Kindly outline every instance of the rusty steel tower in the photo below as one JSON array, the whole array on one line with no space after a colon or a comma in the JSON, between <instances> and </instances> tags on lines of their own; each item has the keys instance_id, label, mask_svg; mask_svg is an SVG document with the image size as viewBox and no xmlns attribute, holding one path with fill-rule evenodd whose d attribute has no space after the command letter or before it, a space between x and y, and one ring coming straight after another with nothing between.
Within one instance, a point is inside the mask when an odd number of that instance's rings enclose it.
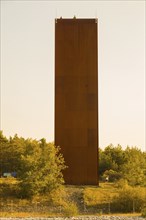
<instances>
[{"instance_id":1,"label":"rusty steel tower","mask_svg":"<svg viewBox=\"0 0 146 220\"><path fill-rule=\"evenodd\" d=\"M60 18L55 20L55 145L61 147L61 151L65 159L66 164L68 167L64 172L64 177L66 184L73 184L78 185L82 184L91 185L98 185L98 63L97 44L98 30L97 19L64 19Z\"/></svg>"}]
</instances>

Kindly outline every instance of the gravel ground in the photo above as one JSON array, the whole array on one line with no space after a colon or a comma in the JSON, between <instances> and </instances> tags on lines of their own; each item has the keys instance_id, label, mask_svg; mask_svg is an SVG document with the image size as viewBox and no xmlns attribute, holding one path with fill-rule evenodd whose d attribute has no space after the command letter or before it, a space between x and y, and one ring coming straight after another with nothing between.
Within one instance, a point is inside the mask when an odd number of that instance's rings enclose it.
<instances>
[{"instance_id":1,"label":"gravel ground","mask_svg":"<svg viewBox=\"0 0 146 220\"><path fill-rule=\"evenodd\" d=\"M136 216L134 217L135 216L130 217L126 216L96 216L98 217L94 216L93 217L91 216L86 217L82 216L84 217L68 217L60 218L62 217L46 218L40 217L34 218L28 217L30 218L15 218L17 217L13 218L14 217L9 218L1 217L0 220L146 220L146 218L144 218Z\"/></svg>"}]
</instances>

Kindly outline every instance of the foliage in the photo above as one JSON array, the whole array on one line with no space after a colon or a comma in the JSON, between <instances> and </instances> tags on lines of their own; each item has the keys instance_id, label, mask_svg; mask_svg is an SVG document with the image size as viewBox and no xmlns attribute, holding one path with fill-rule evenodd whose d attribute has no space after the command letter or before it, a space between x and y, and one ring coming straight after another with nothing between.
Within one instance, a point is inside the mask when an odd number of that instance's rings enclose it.
<instances>
[{"instance_id":1,"label":"foliage","mask_svg":"<svg viewBox=\"0 0 146 220\"><path fill-rule=\"evenodd\" d=\"M25 146L25 143L23 138L19 138L16 134L13 138L11 136L8 140L7 138L3 136L2 132L0 132L0 142L1 150L0 155L1 171L0 169L1 175L5 172L13 172L18 170L20 165L20 156L23 154Z\"/></svg>"},{"instance_id":2,"label":"foliage","mask_svg":"<svg viewBox=\"0 0 146 220\"><path fill-rule=\"evenodd\" d=\"M97 204L102 203L104 200L105 202L105 195L101 192L100 192L97 190L89 188L88 188L86 189L85 189L83 194L84 204L88 206L93 206Z\"/></svg>"},{"instance_id":3,"label":"foliage","mask_svg":"<svg viewBox=\"0 0 146 220\"><path fill-rule=\"evenodd\" d=\"M119 193L113 200L113 211L125 213L132 212L140 212L143 207L144 207L145 201L145 189L141 187L142 188L138 187L125 186L124 188L119 191Z\"/></svg>"},{"instance_id":4,"label":"foliage","mask_svg":"<svg viewBox=\"0 0 146 220\"><path fill-rule=\"evenodd\" d=\"M146 207L144 207L141 211L141 213L142 217L146 218Z\"/></svg>"},{"instance_id":5,"label":"foliage","mask_svg":"<svg viewBox=\"0 0 146 220\"><path fill-rule=\"evenodd\" d=\"M89 187L85 188L83 193L83 197L86 208L91 210L91 206L92 208L92 212L94 212L94 208L96 210L101 210L106 213L109 212L115 213L118 212L122 213L139 212L145 207L145 188L143 187L134 187L130 186L125 182L121 188L115 188L118 186L114 184L109 185L110 183L106 183L101 187L97 188Z\"/></svg>"},{"instance_id":6,"label":"foliage","mask_svg":"<svg viewBox=\"0 0 146 220\"><path fill-rule=\"evenodd\" d=\"M32 214L36 216L63 216L61 215L70 216L74 216L78 214L86 214L90 215L103 213L103 214L111 212L112 213L120 212L121 213L130 211L131 212L142 212L144 215L144 204L145 188L140 186L136 187L132 187L127 184L124 180L120 180L116 183L104 182L106 183L101 182L99 187L91 186L61 186L54 189L47 193L33 196L33 198L29 199L28 198L24 199L16 198L14 193L10 195L8 190L8 194L1 194L1 211L0 215L5 212L9 213L7 216L12 216L12 212L10 213L8 211L12 209L13 213L17 212L17 217L21 217L22 211L24 215L32 216ZM3 190L3 186L6 186L14 188L18 186L19 182L17 179L11 178L12 179L4 178L0 178L0 190ZM121 211L125 210L125 206L127 211ZM132 202L134 197L134 203ZM11 192L16 192L15 190ZM6 187L5 190L6 193Z\"/></svg>"},{"instance_id":7,"label":"foliage","mask_svg":"<svg viewBox=\"0 0 146 220\"><path fill-rule=\"evenodd\" d=\"M83 196L84 204L88 206L93 206L102 204L106 204L112 201L112 199L116 194L117 196L117 189L112 185L109 183L105 184L102 184L102 186L98 188L85 188L83 192Z\"/></svg>"},{"instance_id":8,"label":"foliage","mask_svg":"<svg viewBox=\"0 0 146 220\"><path fill-rule=\"evenodd\" d=\"M11 178L1 178L0 181L0 196L5 198L9 197L13 197L17 195L18 195L19 191L18 181L14 178L12 177L13 178L9 177Z\"/></svg>"},{"instance_id":9,"label":"foliage","mask_svg":"<svg viewBox=\"0 0 146 220\"><path fill-rule=\"evenodd\" d=\"M8 195L8 191L12 195L14 189L14 193L22 198L27 197L31 197L35 195L50 193L54 189L54 199L59 198L60 203L65 205L66 201L65 197L62 196L61 199L56 195L59 194L59 190L62 190L62 194L64 195L63 190L59 188L64 182L62 172L66 167L63 157L60 153L60 147L55 147L53 143L47 143L45 139L38 140L29 139L25 139L16 135L14 137L6 138L1 131L0 133L0 144L1 148L0 155L0 161L1 165L0 169L0 173L1 177L6 171L10 173L15 172L17 173L17 180L19 180L19 184L11 186L8 184L4 184L0 192L5 192L7 187L8 189L6 194ZM146 153L142 151L135 147L127 147L124 151L120 145L114 146L111 144L103 150L99 148L99 171L100 179L103 180L108 176L110 182L117 182L117 187L119 188L125 185L124 181L127 181L127 185L136 186L144 186L146 183ZM91 191L87 193L89 197L86 201L90 198L90 193L92 198L93 203L97 203L97 197L104 197L99 189L99 191L96 195L96 192L92 193ZM53 202L53 196L52 199Z\"/></svg>"},{"instance_id":10,"label":"foliage","mask_svg":"<svg viewBox=\"0 0 146 220\"><path fill-rule=\"evenodd\" d=\"M109 181L114 182L112 181L116 181L120 179L124 179L128 181L128 185L129 184L133 186L140 185L144 185L146 182L146 162L145 164L146 158L146 153L142 151L135 147L129 148L131 147L127 147L124 151L120 145L119 145L115 147L113 145L109 145L103 150L99 149L99 169L100 179L104 181L106 176L109 176Z\"/></svg>"},{"instance_id":11,"label":"foliage","mask_svg":"<svg viewBox=\"0 0 146 220\"><path fill-rule=\"evenodd\" d=\"M125 155L126 163L123 165L122 170L124 178L131 184L129 185L134 185L132 186L139 185L143 185L146 181L146 154L141 152L139 149L135 148L130 149L128 146L127 149L125 151Z\"/></svg>"},{"instance_id":12,"label":"foliage","mask_svg":"<svg viewBox=\"0 0 146 220\"><path fill-rule=\"evenodd\" d=\"M122 165L123 165L125 161L124 156L124 151L123 151L121 146L119 145L116 147L115 148L112 144L108 146L103 150L100 150L99 153L99 173L102 177L103 173L107 170L111 170L109 169L113 170L118 171L116 172L120 171L121 164Z\"/></svg>"},{"instance_id":13,"label":"foliage","mask_svg":"<svg viewBox=\"0 0 146 220\"><path fill-rule=\"evenodd\" d=\"M51 203L55 206L57 207L58 205L61 209L66 206L66 204L68 201L67 194L64 187L62 186L59 187L51 191L49 194L50 203Z\"/></svg>"},{"instance_id":14,"label":"foliage","mask_svg":"<svg viewBox=\"0 0 146 220\"><path fill-rule=\"evenodd\" d=\"M19 138L16 134L13 138L11 137L8 139L2 135L2 131L0 134L0 143L2 147L0 155L1 163L2 164L1 169L1 176L5 172L16 172L17 176L20 181L19 185L20 189L19 194L22 198L25 197L31 197L37 194L43 194L52 190L58 187L64 183L62 172L62 170L66 168L64 164L64 159L61 153L59 147L55 147L53 143L47 143L45 139L41 139L40 141L29 139Z\"/></svg>"},{"instance_id":15,"label":"foliage","mask_svg":"<svg viewBox=\"0 0 146 220\"><path fill-rule=\"evenodd\" d=\"M68 202L70 203L66 203L66 205L64 207L64 215L68 217L70 217L78 215L78 209L76 204L72 202Z\"/></svg>"},{"instance_id":16,"label":"foliage","mask_svg":"<svg viewBox=\"0 0 146 220\"><path fill-rule=\"evenodd\" d=\"M104 180L108 177L110 182L113 182L120 179L122 176L122 174L116 171L109 169L111 170L106 170L103 175L102 178L103 176L103 180Z\"/></svg>"},{"instance_id":17,"label":"foliage","mask_svg":"<svg viewBox=\"0 0 146 220\"><path fill-rule=\"evenodd\" d=\"M73 203L72 199L72 196L68 194L67 189L64 187L62 186L58 188L51 191L49 195L50 201L54 206L60 208L60 212L64 214L64 216L76 216L78 214L78 210L77 206L74 201Z\"/></svg>"},{"instance_id":18,"label":"foliage","mask_svg":"<svg viewBox=\"0 0 146 220\"><path fill-rule=\"evenodd\" d=\"M115 182L115 186L120 189L121 188L127 187L128 185L128 181L125 179L121 178L121 179Z\"/></svg>"},{"instance_id":19,"label":"foliage","mask_svg":"<svg viewBox=\"0 0 146 220\"><path fill-rule=\"evenodd\" d=\"M59 152L60 148L55 147L54 144L50 143L48 144L43 138L39 143L35 140L27 140L26 148L24 153L25 154L21 156L21 165L18 174L21 181L20 186L22 190L22 196L26 196L30 197L36 194L43 194L52 190L58 187L62 184L64 183L63 176L61 170L65 169L64 160L62 156Z\"/></svg>"}]
</instances>

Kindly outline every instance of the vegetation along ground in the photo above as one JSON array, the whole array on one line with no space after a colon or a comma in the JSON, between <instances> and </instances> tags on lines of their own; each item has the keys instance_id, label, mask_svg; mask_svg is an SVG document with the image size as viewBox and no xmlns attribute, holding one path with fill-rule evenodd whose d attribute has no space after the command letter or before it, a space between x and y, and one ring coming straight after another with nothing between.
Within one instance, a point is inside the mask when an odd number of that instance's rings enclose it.
<instances>
[{"instance_id":1,"label":"vegetation along ground","mask_svg":"<svg viewBox=\"0 0 146 220\"><path fill-rule=\"evenodd\" d=\"M0 134L0 145L1 149L0 154L0 161L1 165L0 174L0 216L7 217L30 217L41 216L45 217L58 216L87 216L91 215L98 216L110 214L118 215L122 214L131 213L131 215L139 215L146 216L146 206L145 202L146 198L146 153L141 151L136 147L128 147L124 150L120 145L115 146L111 145L107 146L104 150L99 149L99 172L100 182L99 186L70 186L64 185L63 170L67 168L63 156L60 152L60 148L53 145L53 143L47 143L45 139L37 140L29 139L25 139L16 135L14 137L6 138L1 131Z\"/></svg>"}]
</instances>

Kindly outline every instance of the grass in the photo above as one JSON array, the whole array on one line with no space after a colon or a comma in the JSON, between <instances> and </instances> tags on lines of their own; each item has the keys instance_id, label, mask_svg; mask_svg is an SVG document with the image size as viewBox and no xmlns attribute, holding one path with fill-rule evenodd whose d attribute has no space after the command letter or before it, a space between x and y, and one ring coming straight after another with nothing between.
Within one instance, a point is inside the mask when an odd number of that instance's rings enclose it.
<instances>
[{"instance_id":1,"label":"grass","mask_svg":"<svg viewBox=\"0 0 146 220\"><path fill-rule=\"evenodd\" d=\"M5 195L2 191L2 187L4 187L6 193L6 189L8 186L8 189L14 186L17 188L18 181L13 178L0 178L0 194L1 198L0 205L0 217L24 217L22 218L29 217L53 217L64 216L66 209L66 214L73 215L75 214L80 216L85 215L83 216L96 215L103 215L109 213L109 204L113 197L117 195L120 189L113 183L100 183L99 186L69 186L67 185L61 189L56 191L52 194L47 194L44 196L34 196L32 200L26 199L21 199L17 198L15 194L8 195L7 192ZM109 215L128 216L137 216L142 215L139 213L130 213L126 214L120 213L114 213ZM78 214L77 212L78 209Z\"/></svg>"},{"instance_id":2,"label":"grass","mask_svg":"<svg viewBox=\"0 0 146 220\"><path fill-rule=\"evenodd\" d=\"M0 185L3 184L17 184L18 182L19 181L15 178L11 177L7 178L0 178Z\"/></svg>"},{"instance_id":3,"label":"grass","mask_svg":"<svg viewBox=\"0 0 146 220\"><path fill-rule=\"evenodd\" d=\"M30 212L32 213L28 212L8 212L10 213L6 212L0 212L0 217L17 217L15 218L19 217L17 218L33 217L58 217L62 215L59 214L46 213L34 212Z\"/></svg>"},{"instance_id":4,"label":"grass","mask_svg":"<svg viewBox=\"0 0 146 220\"><path fill-rule=\"evenodd\" d=\"M37 217L60 217L64 215L60 213L57 214L51 213L32 212L31 213L27 212L8 212L10 213L6 212L0 212L0 217L17 217L15 218L19 217L17 218ZM135 217L141 216L141 214L139 213L118 213L114 214L106 214L106 216L117 216L132 217L132 216ZM79 214L78 216L97 216L95 215L83 215ZM101 215L104 216L104 215L105 214Z\"/></svg>"}]
</instances>

